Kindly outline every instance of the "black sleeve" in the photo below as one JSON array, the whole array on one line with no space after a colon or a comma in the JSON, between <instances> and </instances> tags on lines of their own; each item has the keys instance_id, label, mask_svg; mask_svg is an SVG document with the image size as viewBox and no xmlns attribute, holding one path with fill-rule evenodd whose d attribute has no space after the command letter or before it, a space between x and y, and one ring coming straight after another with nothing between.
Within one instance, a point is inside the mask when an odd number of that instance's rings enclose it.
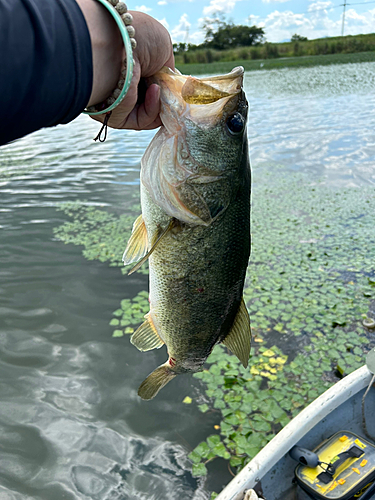
<instances>
[{"instance_id":1,"label":"black sleeve","mask_svg":"<svg viewBox=\"0 0 375 500\"><path fill-rule=\"evenodd\" d=\"M0 0L0 145L39 129L71 121L82 111L87 104L91 93L93 76L92 56L90 35L83 15L75 0Z\"/></svg>"}]
</instances>

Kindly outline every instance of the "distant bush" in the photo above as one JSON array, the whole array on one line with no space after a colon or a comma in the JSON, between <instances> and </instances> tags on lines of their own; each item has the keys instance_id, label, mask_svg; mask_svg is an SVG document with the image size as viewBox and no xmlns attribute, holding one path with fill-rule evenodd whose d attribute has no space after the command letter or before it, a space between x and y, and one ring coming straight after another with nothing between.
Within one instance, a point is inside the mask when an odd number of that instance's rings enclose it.
<instances>
[{"instance_id":1,"label":"distant bush","mask_svg":"<svg viewBox=\"0 0 375 500\"><path fill-rule=\"evenodd\" d=\"M268 42L256 45L244 47L240 47L224 50L217 50L203 44L199 46L190 44L175 44L174 49L176 64L211 64L217 62L228 62L240 60L245 60L270 59L282 57L292 57L364 52L375 51L375 34L361 35L341 37L335 37L312 40L306 40L299 36L294 42L274 43Z\"/></svg>"},{"instance_id":2,"label":"distant bush","mask_svg":"<svg viewBox=\"0 0 375 500\"><path fill-rule=\"evenodd\" d=\"M263 58L267 59L270 58L275 58L279 57L278 48L276 44L266 43L265 43L262 48L263 49L262 52Z\"/></svg>"},{"instance_id":3,"label":"distant bush","mask_svg":"<svg viewBox=\"0 0 375 500\"><path fill-rule=\"evenodd\" d=\"M243 48L239 50L238 55L239 59L245 60L249 59L250 55L249 49Z\"/></svg>"},{"instance_id":4,"label":"distant bush","mask_svg":"<svg viewBox=\"0 0 375 500\"><path fill-rule=\"evenodd\" d=\"M252 60L260 59L261 57L260 49L258 48L252 48L250 51L250 56Z\"/></svg>"}]
</instances>

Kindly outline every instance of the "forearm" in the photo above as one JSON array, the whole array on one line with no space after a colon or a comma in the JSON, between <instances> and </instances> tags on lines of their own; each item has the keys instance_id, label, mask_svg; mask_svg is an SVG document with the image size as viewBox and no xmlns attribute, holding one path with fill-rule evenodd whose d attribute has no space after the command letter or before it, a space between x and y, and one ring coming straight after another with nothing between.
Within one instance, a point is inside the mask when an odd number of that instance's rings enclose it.
<instances>
[{"instance_id":1,"label":"forearm","mask_svg":"<svg viewBox=\"0 0 375 500\"><path fill-rule=\"evenodd\" d=\"M90 38L82 12L74 0L0 0L0 101L3 118L0 122L0 145L43 127L69 122L77 116L88 102L92 86L92 68Z\"/></svg>"},{"instance_id":2,"label":"forearm","mask_svg":"<svg viewBox=\"0 0 375 500\"><path fill-rule=\"evenodd\" d=\"M115 89L120 76L121 66L125 56L123 42L118 28L113 18L106 8L96 0L76 0L84 15L90 35L92 51L93 73L93 81L91 95L88 104L90 106L104 101L112 92Z\"/></svg>"}]
</instances>

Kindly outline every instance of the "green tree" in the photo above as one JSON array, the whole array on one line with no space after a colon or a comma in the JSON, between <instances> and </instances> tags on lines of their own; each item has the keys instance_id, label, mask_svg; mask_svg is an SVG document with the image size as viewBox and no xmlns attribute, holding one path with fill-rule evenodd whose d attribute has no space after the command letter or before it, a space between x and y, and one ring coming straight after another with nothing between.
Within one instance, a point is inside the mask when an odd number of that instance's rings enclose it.
<instances>
[{"instance_id":1,"label":"green tree","mask_svg":"<svg viewBox=\"0 0 375 500\"><path fill-rule=\"evenodd\" d=\"M238 47L258 45L264 41L264 34L265 36L264 29L256 26L236 25L231 22L226 22L223 17L219 15L215 20L206 20L203 26L205 33L205 41L203 45L206 47L218 50L223 50Z\"/></svg>"},{"instance_id":2,"label":"green tree","mask_svg":"<svg viewBox=\"0 0 375 500\"><path fill-rule=\"evenodd\" d=\"M306 41L308 40L308 38L297 34L294 34L291 38L291 42Z\"/></svg>"}]
</instances>

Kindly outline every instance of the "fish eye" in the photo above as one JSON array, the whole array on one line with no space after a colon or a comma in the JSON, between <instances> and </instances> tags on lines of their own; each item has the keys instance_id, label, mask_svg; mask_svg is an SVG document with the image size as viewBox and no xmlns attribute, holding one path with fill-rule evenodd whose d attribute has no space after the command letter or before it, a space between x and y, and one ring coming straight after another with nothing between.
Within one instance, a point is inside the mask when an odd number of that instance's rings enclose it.
<instances>
[{"instance_id":1,"label":"fish eye","mask_svg":"<svg viewBox=\"0 0 375 500\"><path fill-rule=\"evenodd\" d=\"M226 123L228 129L231 135L238 135L242 133L244 129L244 120L241 114L239 113L235 113L229 117Z\"/></svg>"}]
</instances>

